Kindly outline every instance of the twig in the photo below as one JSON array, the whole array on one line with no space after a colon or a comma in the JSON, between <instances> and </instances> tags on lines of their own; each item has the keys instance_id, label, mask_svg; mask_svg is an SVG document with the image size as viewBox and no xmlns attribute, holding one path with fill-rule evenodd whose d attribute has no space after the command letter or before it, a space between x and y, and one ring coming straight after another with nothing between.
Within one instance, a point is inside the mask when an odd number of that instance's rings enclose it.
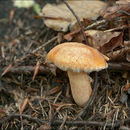
<instances>
[{"instance_id":1,"label":"twig","mask_svg":"<svg viewBox=\"0 0 130 130\"><path fill-rule=\"evenodd\" d=\"M46 46L52 42L53 42L59 37L57 36L54 37L42 45L37 48L30 53L35 53L39 50Z\"/></svg>"},{"instance_id":2,"label":"twig","mask_svg":"<svg viewBox=\"0 0 130 130\"><path fill-rule=\"evenodd\" d=\"M86 30L91 29L98 26L102 24L104 24L109 21L102 19L104 20L96 21L96 22L92 24L87 26L85 29Z\"/></svg>"},{"instance_id":3,"label":"twig","mask_svg":"<svg viewBox=\"0 0 130 130\"><path fill-rule=\"evenodd\" d=\"M48 41L37 48L30 53L25 56L24 56L21 58L14 61L14 64L16 64L24 60L28 57L32 55L31 54L35 53L49 44L53 42L57 39L57 36L54 37Z\"/></svg>"},{"instance_id":4,"label":"twig","mask_svg":"<svg viewBox=\"0 0 130 130\"><path fill-rule=\"evenodd\" d=\"M130 71L130 63L126 62L127 63L123 62L116 63L112 62L114 63L111 62L107 64L109 65L108 69L121 70L125 70Z\"/></svg>"},{"instance_id":5,"label":"twig","mask_svg":"<svg viewBox=\"0 0 130 130\"><path fill-rule=\"evenodd\" d=\"M21 74L22 73L23 74L27 74L34 73L34 71L36 67L37 66L15 66L11 67L11 68L8 73L12 73ZM116 63L113 62L108 63L109 66L108 69L116 70L120 70L118 71L123 70L125 70L128 71L126 70L130 71L130 63L126 62L122 62L118 63L114 62ZM38 73L41 74L46 74L50 72L49 66L45 67L47 66L39 66L39 70ZM1 73L7 68L2 68L4 67L0 68L0 73Z\"/></svg>"},{"instance_id":6,"label":"twig","mask_svg":"<svg viewBox=\"0 0 130 130\"><path fill-rule=\"evenodd\" d=\"M93 28L99 26L97 25L103 24L107 22L106 20L99 20L101 21L96 21L95 23L88 25L85 29L85 31ZM81 30L82 29L77 29L79 30L73 31L64 35L64 39L68 40L69 42L73 37L74 35L79 33Z\"/></svg>"},{"instance_id":7,"label":"twig","mask_svg":"<svg viewBox=\"0 0 130 130\"><path fill-rule=\"evenodd\" d=\"M8 73L12 73L23 74L27 74L34 73L34 71L36 67L37 66L15 66L11 67L11 68ZM51 71L47 68L49 67L41 66L39 68L39 72L37 73L41 74L45 74L50 72ZM7 68L0 68L0 73L1 73Z\"/></svg>"},{"instance_id":8,"label":"twig","mask_svg":"<svg viewBox=\"0 0 130 130\"><path fill-rule=\"evenodd\" d=\"M31 117L30 115L20 114L13 114L5 116L1 118L0 119L0 124L3 124L5 122L15 118L20 118L20 116L26 119L30 120L39 124L39 125L43 123L48 123L48 121L43 121L38 118Z\"/></svg>"},{"instance_id":9,"label":"twig","mask_svg":"<svg viewBox=\"0 0 130 130\"><path fill-rule=\"evenodd\" d=\"M63 130L63 127L67 119L67 112L66 114L61 125L60 125L59 129Z\"/></svg>"},{"instance_id":10,"label":"twig","mask_svg":"<svg viewBox=\"0 0 130 130\"><path fill-rule=\"evenodd\" d=\"M69 125L74 125L72 126L76 125L81 126L85 125L90 126L102 126L106 125L106 127L119 127L121 122L123 121L121 120L116 120L113 125L113 123L109 123L96 121L82 121L76 120L78 121L66 121L65 124L71 126ZM21 115L24 119L27 119L33 122L35 122L39 124L40 125L44 123L47 123L48 125L49 121L47 120L42 120L38 118L33 117L29 115L23 114L13 114L5 116L1 118L0 119L0 124L2 124L12 119L16 118L20 118ZM53 120L55 121L51 124L54 125L61 125L63 122L63 120ZM124 123L126 124L130 122L130 118L126 118L128 119L124 119Z\"/></svg>"},{"instance_id":11,"label":"twig","mask_svg":"<svg viewBox=\"0 0 130 130\"><path fill-rule=\"evenodd\" d=\"M85 107L84 107L80 113L76 116L75 120L82 116L84 116L88 107L91 105L92 105L94 99L98 88L99 86L98 82L97 84L98 80L97 72L95 72L95 77L94 88L89 100Z\"/></svg>"},{"instance_id":12,"label":"twig","mask_svg":"<svg viewBox=\"0 0 130 130\"><path fill-rule=\"evenodd\" d=\"M75 17L81 29L82 34L84 39L87 45L87 42L88 44L87 40L84 30L84 29L80 21L80 20L76 14L66 1L67 0L63 0L63 1L65 4Z\"/></svg>"},{"instance_id":13,"label":"twig","mask_svg":"<svg viewBox=\"0 0 130 130\"><path fill-rule=\"evenodd\" d=\"M128 28L130 28L130 24L126 25L124 25L114 28L107 30L103 31L105 32L108 32L120 30Z\"/></svg>"}]
</instances>

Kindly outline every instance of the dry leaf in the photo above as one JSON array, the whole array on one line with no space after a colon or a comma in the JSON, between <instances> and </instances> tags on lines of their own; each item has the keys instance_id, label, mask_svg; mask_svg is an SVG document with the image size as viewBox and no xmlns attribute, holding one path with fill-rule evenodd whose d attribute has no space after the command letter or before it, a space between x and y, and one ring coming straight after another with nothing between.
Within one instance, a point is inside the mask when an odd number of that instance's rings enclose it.
<instances>
[{"instance_id":1,"label":"dry leaf","mask_svg":"<svg viewBox=\"0 0 130 130\"><path fill-rule=\"evenodd\" d=\"M130 47L130 41L124 41L124 46L126 47Z\"/></svg>"},{"instance_id":2,"label":"dry leaf","mask_svg":"<svg viewBox=\"0 0 130 130\"><path fill-rule=\"evenodd\" d=\"M103 53L104 53L108 52L121 45L122 44L123 34L124 33L118 32L103 31L93 30L89 30L85 32L88 42L89 45L99 50ZM65 40L70 41L82 43L83 41L83 37L81 33L80 34L80 30L76 30L76 31L71 32L65 35L64 34L64 39L67 39Z\"/></svg>"},{"instance_id":3,"label":"dry leaf","mask_svg":"<svg viewBox=\"0 0 130 130\"><path fill-rule=\"evenodd\" d=\"M75 41L77 42L80 42L80 41L82 42L83 40L82 34L80 35L80 29L73 31L65 35L64 35L64 39L68 41L71 41L72 39L76 39ZM78 37L79 39L76 39ZM73 38L76 37L76 38ZM81 39L79 40L79 39Z\"/></svg>"},{"instance_id":4,"label":"dry leaf","mask_svg":"<svg viewBox=\"0 0 130 130\"><path fill-rule=\"evenodd\" d=\"M122 49L121 49L108 53L107 54L107 55L110 59L112 61L125 61L126 57L125 58L126 49L124 48Z\"/></svg>"},{"instance_id":5,"label":"dry leaf","mask_svg":"<svg viewBox=\"0 0 130 130\"><path fill-rule=\"evenodd\" d=\"M120 0L115 2L118 4L128 4L129 1L130 3L130 0Z\"/></svg>"},{"instance_id":6,"label":"dry leaf","mask_svg":"<svg viewBox=\"0 0 130 130\"><path fill-rule=\"evenodd\" d=\"M120 16L129 15L130 11L130 3L126 4L119 4L118 6L118 4L114 6L106 8L106 9L100 11L100 15L104 18L106 19L110 19L115 18Z\"/></svg>"},{"instance_id":7,"label":"dry leaf","mask_svg":"<svg viewBox=\"0 0 130 130\"><path fill-rule=\"evenodd\" d=\"M129 41L124 41L124 48L119 49L109 53L107 53L107 55L110 59L112 61L119 61L117 62L122 61L127 61L125 60L129 61L129 57L127 56L129 56L127 52L129 52L130 50L130 46Z\"/></svg>"},{"instance_id":8,"label":"dry leaf","mask_svg":"<svg viewBox=\"0 0 130 130\"><path fill-rule=\"evenodd\" d=\"M122 38L123 34L120 32L108 32L93 30L89 30L85 32L88 40L89 45L99 50L103 53L105 54L105 53L110 51L114 49L122 44Z\"/></svg>"},{"instance_id":9,"label":"dry leaf","mask_svg":"<svg viewBox=\"0 0 130 130\"><path fill-rule=\"evenodd\" d=\"M43 7L42 11L41 16L43 16L44 22L46 25L47 26L57 31L69 31L67 30L72 29L73 25L77 22L76 19L69 9L68 9L64 3L62 3L57 5L55 4L47 4ZM103 2L99 1L67 1L67 2L69 5L77 15L82 22L85 17L85 19L96 20L99 15L99 11L107 5Z\"/></svg>"}]
</instances>

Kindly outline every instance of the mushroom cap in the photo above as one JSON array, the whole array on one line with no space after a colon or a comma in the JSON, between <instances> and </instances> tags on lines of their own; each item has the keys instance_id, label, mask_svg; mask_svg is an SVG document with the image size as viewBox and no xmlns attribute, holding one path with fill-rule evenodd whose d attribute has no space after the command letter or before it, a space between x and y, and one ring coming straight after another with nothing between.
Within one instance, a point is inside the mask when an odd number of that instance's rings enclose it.
<instances>
[{"instance_id":1,"label":"mushroom cap","mask_svg":"<svg viewBox=\"0 0 130 130\"><path fill-rule=\"evenodd\" d=\"M47 62L55 64L58 67L62 70L64 71L71 70L74 72L79 72L83 71L88 73L94 71L98 71L102 69L104 69L108 67L108 65L105 60L103 55L97 50L91 47L81 43L73 42L66 42L68 43L63 43L56 46L48 53L46 58Z\"/></svg>"}]
</instances>

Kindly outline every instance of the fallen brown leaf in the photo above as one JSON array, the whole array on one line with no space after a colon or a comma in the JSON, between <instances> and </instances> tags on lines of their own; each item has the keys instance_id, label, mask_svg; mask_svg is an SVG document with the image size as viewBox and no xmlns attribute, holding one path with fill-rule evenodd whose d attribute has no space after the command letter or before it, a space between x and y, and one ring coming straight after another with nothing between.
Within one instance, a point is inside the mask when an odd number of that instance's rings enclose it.
<instances>
[{"instance_id":1,"label":"fallen brown leaf","mask_svg":"<svg viewBox=\"0 0 130 130\"><path fill-rule=\"evenodd\" d=\"M119 32L107 32L95 30L89 30L85 32L88 40L88 44L93 47L101 51L102 53L107 54L105 53L111 51L122 44L122 41L123 33Z\"/></svg>"},{"instance_id":2,"label":"fallen brown leaf","mask_svg":"<svg viewBox=\"0 0 130 130\"><path fill-rule=\"evenodd\" d=\"M63 31L65 32L72 29L75 24L77 23L76 19L69 9L68 9L64 3L62 3L57 5L55 4L46 4L43 8L41 14L41 16L44 16L43 20L44 20L45 25L57 31ZM66 1L73 10L79 18L81 22L83 19L94 20L99 16L99 11L107 5L104 2L100 1L97 0L93 2L94 1L90 1L84 0L86 1Z\"/></svg>"},{"instance_id":3,"label":"fallen brown leaf","mask_svg":"<svg viewBox=\"0 0 130 130\"><path fill-rule=\"evenodd\" d=\"M112 61L119 61L117 62L122 61L123 62L124 61L128 61L129 63L129 56L127 52L129 52L130 51L130 47L128 43L128 42L124 42L124 48L119 49L112 52L107 53L107 55L110 59ZM127 45L125 44L127 43Z\"/></svg>"},{"instance_id":4,"label":"fallen brown leaf","mask_svg":"<svg viewBox=\"0 0 130 130\"><path fill-rule=\"evenodd\" d=\"M118 4L128 4L126 3L130 2L130 0L120 0L115 2Z\"/></svg>"},{"instance_id":5,"label":"fallen brown leaf","mask_svg":"<svg viewBox=\"0 0 130 130\"><path fill-rule=\"evenodd\" d=\"M130 13L130 3L126 4L118 4L114 6L106 8L106 9L100 11L100 14L103 18L108 19L116 18L116 17L128 15L127 13Z\"/></svg>"},{"instance_id":6,"label":"fallen brown leaf","mask_svg":"<svg viewBox=\"0 0 130 130\"><path fill-rule=\"evenodd\" d=\"M112 50L121 45L122 45L123 34L122 32L118 32L104 31L92 30L89 30L85 31L85 33L88 41L88 45L89 45L99 50L103 53L106 54L106 52L112 51ZM82 43L83 42L83 38L81 32L80 34L80 30L76 30L76 31L71 32L65 35L64 34L64 39L68 40L68 41L72 40L71 41Z\"/></svg>"},{"instance_id":7,"label":"fallen brown leaf","mask_svg":"<svg viewBox=\"0 0 130 130\"><path fill-rule=\"evenodd\" d=\"M82 33L80 36L80 29L73 31L65 35L64 34L64 39L68 41L71 41L73 38L76 39L74 40L80 43L80 41L83 41ZM76 35L77 38L77 36L81 39L78 39L74 38Z\"/></svg>"}]
</instances>

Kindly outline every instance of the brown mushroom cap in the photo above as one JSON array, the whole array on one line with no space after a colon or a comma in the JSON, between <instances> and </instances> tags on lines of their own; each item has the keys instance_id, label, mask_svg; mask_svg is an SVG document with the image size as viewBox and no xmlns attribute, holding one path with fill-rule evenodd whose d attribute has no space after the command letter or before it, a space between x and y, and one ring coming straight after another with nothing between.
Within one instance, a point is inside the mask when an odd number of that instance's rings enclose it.
<instances>
[{"instance_id":1,"label":"brown mushroom cap","mask_svg":"<svg viewBox=\"0 0 130 130\"><path fill-rule=\"evenodd\" d=\"M89 73L87 72L98 71L100 70L108 67L108 65L105 60L102 54L97 50L91 47L81 43L73 42L69 42L67 43L60 44L55 47L47 54L47 58L46 58L48 62L54 63L56 66L65 71L67 70L71 70L75 72L79 72L83 71Z\"/></svg>"}]
</instances>

